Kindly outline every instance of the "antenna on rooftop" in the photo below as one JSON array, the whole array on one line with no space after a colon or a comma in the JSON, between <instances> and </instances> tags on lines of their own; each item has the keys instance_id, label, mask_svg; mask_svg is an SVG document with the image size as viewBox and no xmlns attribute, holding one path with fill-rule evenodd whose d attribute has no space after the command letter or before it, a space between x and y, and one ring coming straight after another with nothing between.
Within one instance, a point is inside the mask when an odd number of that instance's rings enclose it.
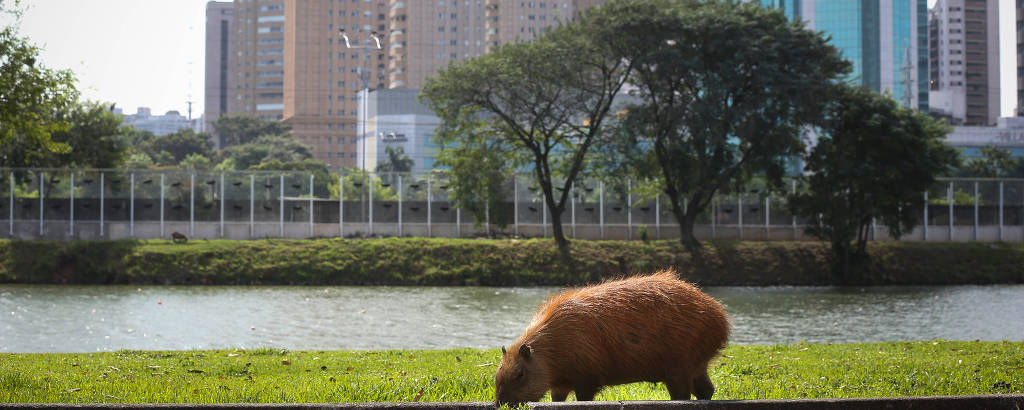
<instances>
[{"instance_id":1,"label":"antenna on rooftop","mask_svg":"<svg viewBox=\"0 0 1024 410\"><path fill-rule=\"evenodd\" d=\"M905 49L904 65L902 65L900 70L901 76L900 82L902 86L901 104L907 108L913 108L911 105L913 101L913 71L914 67L911 61L911 49L908 45Z\"/></svg>"}]
</instances>

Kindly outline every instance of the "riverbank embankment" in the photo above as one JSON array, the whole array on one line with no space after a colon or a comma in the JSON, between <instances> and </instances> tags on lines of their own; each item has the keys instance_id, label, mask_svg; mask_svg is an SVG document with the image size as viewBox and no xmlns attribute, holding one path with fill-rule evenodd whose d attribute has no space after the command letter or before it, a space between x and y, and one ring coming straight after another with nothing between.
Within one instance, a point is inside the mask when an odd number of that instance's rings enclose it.
<instances>
[{"instance_id":1,"label":"riverbank embankment","mask_svg":"<svg viewBox=\"0 0 1024 410\"><path fill-rule=\"evenodd\" d=\"M371 239L257 240L196 240L180 245L165 240L71 241L20 241L0 240L0 283L72 284L369 285L510 286L585 284L627 274L673 267L687 279L705 286L733 286L920 285L995 284L1024 283L1024 243L956 243L882 242L868 244L871 266L860 278L836 278L829 272L828 244L816 242L748 242L726 241L706 243L703 258L694 258L675 241L574 241L571 248L576 271L568 269L551 239L514 240L419 238Z\"/></svg>"}]
</instances>

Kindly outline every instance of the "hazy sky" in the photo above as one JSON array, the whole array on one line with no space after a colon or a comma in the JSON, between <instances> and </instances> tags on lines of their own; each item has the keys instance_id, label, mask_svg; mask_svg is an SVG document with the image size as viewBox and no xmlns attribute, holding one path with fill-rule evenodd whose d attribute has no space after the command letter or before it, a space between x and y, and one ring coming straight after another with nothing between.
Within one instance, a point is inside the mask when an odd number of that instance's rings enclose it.
<instances>
[{"instance_id":1,"label":"hazy sky","mask_svg":"<svg viewBox=\"0 0 1024 410\"><path fill-rule=\"evenodd\" d=\"M156 114L175 109L186 115L187 100L193 100L193 117L198 117L203 110L205 0L22 0L28 7L21 24L21 34L44 48L41 60L50 68L70 68L76 73L80 89L87 98L116 103L128 113L133 113L138 106L149 106ZM1004 116L1011 115L1016 105L1016 62L1013 0L999 0L1000 8L1001 87L1001 111ZM9 24L6 20L0 19L0 23ZM930 7L935 0L929 0Z\"/></svg>"}]
</instances>

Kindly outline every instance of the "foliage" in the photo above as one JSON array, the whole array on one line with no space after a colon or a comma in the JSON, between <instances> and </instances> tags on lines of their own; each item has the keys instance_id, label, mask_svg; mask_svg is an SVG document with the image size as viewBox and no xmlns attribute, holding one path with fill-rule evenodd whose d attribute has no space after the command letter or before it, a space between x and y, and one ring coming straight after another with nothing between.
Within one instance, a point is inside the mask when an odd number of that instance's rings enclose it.
<instances>
[{"instance_id":1,"label":"foliage","mask_svg":"<svg viewBox=\"0 0 1024 410\"><path fill-rule=\"evenodd\" d=\"M222 148L227 146L247 144L254 142L263 136L276 136L289 137L290 126L279 121L266 120L251 114L229 114L221 116L213 123L216 133L222 141Z\"/></svg>"},{"instance_id":2,"label":"foliage","mask_svg":"<svg viewBox=\"0 0 1024 410\"><path fill-rule=\"evenodd\" d=\"M989 146L980 148L981 157L968 160L965 165L965 169L961 171L961 176L988 178L1019 178L1024 177L1024 159L1018 158L1014 158L1009 150L993 146Z\"/></svg>"},{"instance_id":3,"label":"foliage","mask_svg":"<svg viewBox=\"0 0 1024 410\"><path fill-rule=\"evenodd\" d=\"M676 240L626 241L575 241L571 253L578 272L569 272L556 244L549 239L503 240L427 238L390 238L375 240L340 239L235 241L229 240L191 241L186 245L175 245L166 240L132 241L0 241L0 282L17 283L287 285L339 285L532 286L539 285L566 286L590 283L635 272L647 272L666 267L674 268L684 277L703 286L733 286L776 285L821 286L839 284L828 268L829 246L819 242L710 242L704 245L702 258L694 259ZM1024 245L1017 243L943 243L883 242L868 244L873 264L853 285L928 285L1024 283ZM656 229L648 234L657 238Z\"/></svg>"},{"instance_id":4,"label":"foliage","mask_svg":"<svg viewBox=\"0 0 1024 410\"><path fill-rule=\"evenodd\" d=\"M68 70L53 70L45 67L37 61L40 49L30 43L27 38L20 37L15 24L4 27L0 31L0 167L24 167L44 164L49 155L69 153L71 147L64 143L52 140L51 134L68 129L69 123L58 114L69 111L73 107L78 95L73 74ZM20 18L20 2L15 1L12 9L2 5L0 11Z\"/></svg>"},{"instance_id":5,"label":"foliage","mask_svg":"<svg viewBox=\"0 0 1024 410\"><path fill-rule=\"evenodd\" d=\"M195 153L190 153L177 165L181 169L192 171L203 170L208 170L212 169L212 164L209 158L203 155Z\"/></svg>"},{"instance_id":6,"label":"foliage","mask_svg":"<svg viewBox=\"0 0 1024 410\"><path fill-rule=\"evenodd\" d=\"M227 161L238 170L248 169L257 166L261 163L276 160L282 163L299 162L312 158L311 148L288 136L270 135L260 137L253 141L243 144L230 146L219 152L218 158L221 163Z\"/></svg>"},{"instance_id":7,"label":"foliage","mask_svg":"<svg viewBox=\"0 0 1024 410\"><path fill-rule=\"evenodd\" d=\"M480 132L499 139L498 145L509 150L507 158L525 158L539 185L547 206L551 211L554 237L565 255L568 251L568 243L562 230L561 215L567 205L571 187L583 169L585 162L613 104L613 98L622 87L631 69L631 62L611 53L605 40L612 37L606 30L606 22L616 17L602 8L588 13L579 22L559 26L536 41L499 46L494 52L447 67L425 82L420 98L443 120L437 136L445 148L472 142L465 140Z\"/></svg>"},{"instance_id":8,"label":"foliage","mask_svg":"<svg viewBox=\"0 0 1024 410\"><path fill-rule=\"evenodd\" d=\"M328 167L324 162L310 158L299 161L293 161L283 162L277 159L273 159L269 161L261 163L250 168L250 170L281 171L299 171L300 174L307 176L311 174L314 176L314 194L318 197L328 193L330 184L337 184L337 176L331 173Z\"/></svg>"},{"instance_id":9,"label":"foliage","mask_svg":"<svg viewBox=\"0 0 1024 410\"><path fill-rule=\"evenodd\" d=\"M505 193L510 191L507 184L515 175L515 164L522 162L508 156L516 154L504 139L498 138L481 125L470 125L480 131L459 132L458 144L441 150L434 163L448 169L444 172L448 177L451 188L449 198L459 208L470 213L478 226L484 221L488 221L502 228L511 222L500 217L490 218L491 215L507 215L511 202Z\"/></svg>"},{"instance_id":10,"label":"foliage","mask_svg":"<svg viewBox=\"0 0 1024 410\"><path fill-rule=\"evenodd\" d=\"M891 236L898 238L915 227L920 217L917 211L925 205L921 193L933 186L936 176L957 164L957 152L945 143L946 127L920 113L901 107L892 99L859 86L839 86L837 95L823 121L819 140L807 159L808 189L792 198L791 207L798 214L808 217L807 233L831 242L833 257L833 271L838 277L845 278L863 268L867 260L866 246L872 222L876 220L887 228ZM851 255L850 242L855 240L856 248Z\"/></svg>"},{"instance_id":11,"label":"foliage","mask_svg":"<svg viewBox=\"0 0 1024 410\"><path fill-rule=\"evenodd\" d=\"M368 201L370 193L370 185L372 185L373 195L374 201L398 201L398 195L392 185L388 187L384 187L384 181L380 178L358 169L349 169L343 172L342 183L344 186L344 200L353 201ZM329 187L330 196L333 200L339 198L340 188L336 177L332 177Z\"/></svg>"},{"instance_id":12,"label":"foliage","mask_svg":"<svg viewBox=\"0 0 1024 410\"><path fill-rule=\"evenodd\" d=\"M295 351L261 348L207 351L127 351L69 354L3 354L5 365L0 370L0 403L293 403L494 401L494 373L501 354L499 349L352 351ZM1024 342L915 342L839 344L731 345L709 370L717 390L714 399L722 400L942 396L997 394L1018 394L1024 391L1024 379L1017 370L1024 352ZM604 401L669 399L663 384L636 383L604 389L595 399Z\"/></svg>"},{"instance_id":13,"label":"foliage","mask_svg":"<svg viewBox=\"0 0 1024 410\"><path fill-rule=\"evenodd\" d=\"M387 182L392 185L397 184L396 173L406 173L411 171L414 164L414 160L404 152L404 148L400 146L396 147L386 146L385 151L387 158L385 161L379 163L375 168L375 172L383 178L387 179Z\"/></svg>"},{"instance_id":14,"label":"foliage","mask_svg":"<svg viewBox=\"0 0 1024 410\"><path fill-rule=\"evenodd\" d=\"M761 175L776 185L780 183L788 157L800 155L803 147L801 137L805 126L817 119L831 81L848 72L850 66L820 33L805 29L801 22L791 22L778 10L760 7L758 2L712 1L627 0L609 3L608 12L617 16L608 29L621 39L613 43L618 53L638 66L629 81L636 86L640 102L630 106L626 120L627 145L645 146L654 151L656 169L664 183L664 191L680 224L681 240L691 251L700 247L692 232L695 219L705 210L716 193L741 186L754 175ZM635 161L650 163L650 158L642 157ZM684 209L683 198L690 204Z\"/></svg>"},{"instance_id":15,"label":"foliage","mask_svg":"<svg viewBox=\"0 0 1024 410\"><path fill-rule=\"evenodd\" d=\"M161 136L155 136L142 144L141 151L148 155L161 165L170 165L179 163L191 154L198 154L208 158L212 156L212 145L208 134L202 133L197 134L191 129L185 128L175 132ZM167 154L173 162L167 163Z\"/></svg>"},{"instance_id":16,"label":"foliage","mask_svg":"<svg viewBox=\"0 0 1024 410\"><path fill-rule=\"evenodd\" d=\"M149 168L155 165L155 163L151 157L147 153L137 152L129 155L127 159L120 165L126 169L144 169Z\"/></svg>"},{"instance_id":17,"label":"foliage","mask_svg":"<svg viewBox=\"0 0 1024 410\"><path fill-rule=\"evenodd\" d=\"M61 114L70 125L69 129L51 134L54 141L68 144L71 148L70 153L54 153L46 164L51 167L96 168L113 168L120 166L128 151L127 136L128 128L122 125L122 118L110 110L109 104L97 102L80 102L71 107L69 111Z\"/></svg>"}]
</instances>

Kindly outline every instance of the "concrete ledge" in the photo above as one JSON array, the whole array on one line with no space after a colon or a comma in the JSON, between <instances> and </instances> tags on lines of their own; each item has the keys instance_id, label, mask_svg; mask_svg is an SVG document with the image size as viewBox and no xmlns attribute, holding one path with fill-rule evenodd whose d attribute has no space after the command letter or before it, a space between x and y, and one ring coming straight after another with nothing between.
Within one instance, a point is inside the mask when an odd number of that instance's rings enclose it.
<instances>
[{"instance_id":1,"label":"concrete ledge","mask_svg":"<svg viewBox=\"0 0 1024 410\"><path fill-rule=\"evenodd\" d=\"M1007 395L956 396L888 398L838 399L789 400L697 401L642 401L541 403L530 403L531 408L539 409L592 410L666 410L671 409L704 410L723 410L842 409L867 410L934 409L999 409L1024 410L1024 394ZM59 408L113 410L119 409L200 410L261 409L276 410L368 410L391 409L426 410L450 409L463 410L477 410L494 409L493 404L488 402L452 402L426 403L407 402L403 403L255 404L1 404L0 409L55 409Z\"/></svg>"}]
</instances>

